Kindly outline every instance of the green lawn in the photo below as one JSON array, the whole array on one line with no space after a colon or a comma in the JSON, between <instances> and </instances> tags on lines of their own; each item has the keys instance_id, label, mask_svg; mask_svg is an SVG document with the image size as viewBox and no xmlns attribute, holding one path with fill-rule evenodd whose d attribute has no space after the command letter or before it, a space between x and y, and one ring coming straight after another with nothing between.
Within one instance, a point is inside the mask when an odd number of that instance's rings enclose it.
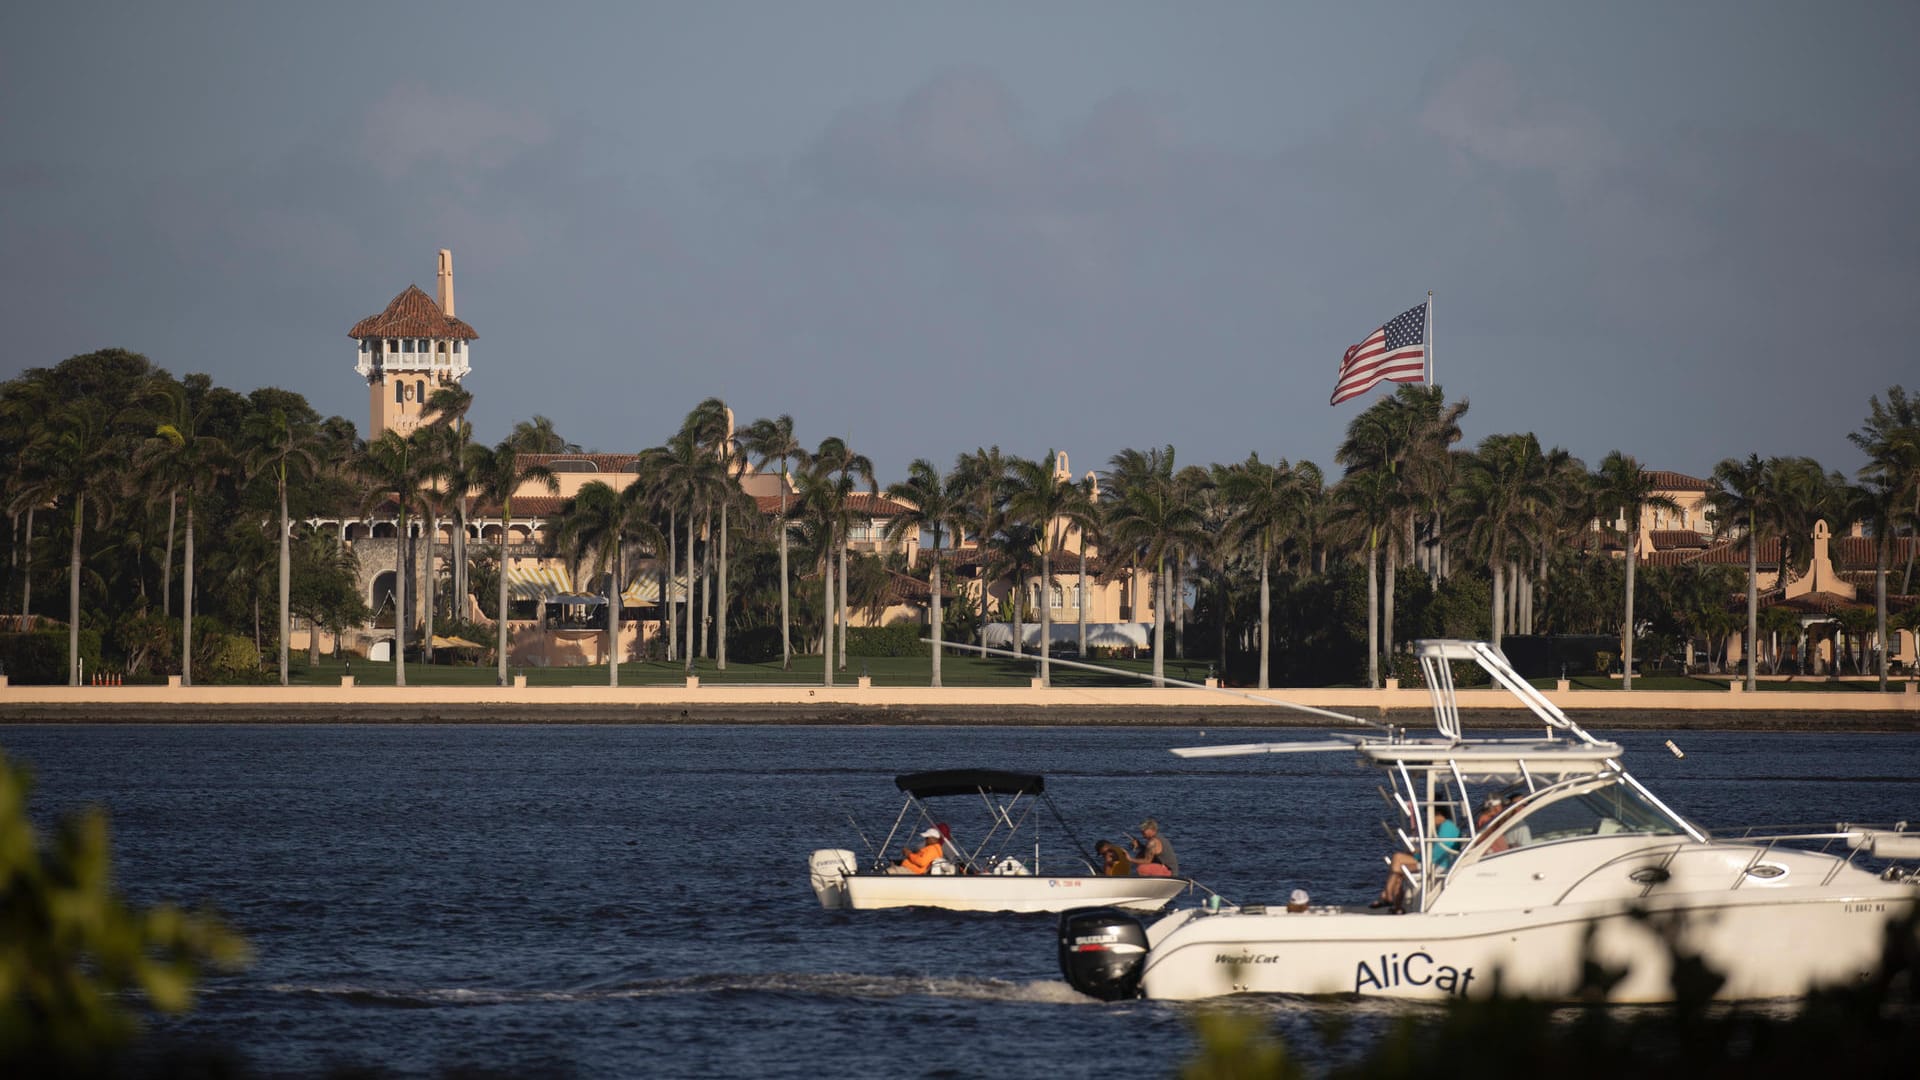
<instances>
[{"instance_id":1,"label":"green lawn","mask_svg":"<svg viewBox=\"0 0 1920 1080\"><path fill-rule=\"evenodd\" d=\"M731 662L722 672L709 660L696 661L694 672L704 685L822 685L820 656L795 656L792 671L783 671L779 661L750 664ZM1025 687L1038 673L1038 661L949 656L942 663L943 685ZM852 685L862 673L869 674L875 686L926 686L930 683L931 659L850 656L847 667L834 676L837 685ZM355 658L350 663L324 658L310 669L296 653L290 680L296 684L332 685L350 671L360 685L391 685L394 679L393 664ZM408 685L491 686L497 682L497 668L408 662L406 673ZM526 676L529 686L606 686L607 672L605 666L556 668L512 667L509 674ZM624 686L682 686L686 673L681 663L642 662L620 665L620 683ZM1102 686L1147 685L1146 679L1131 679L1056 665L1053 672L1055 686ZM1212 669L1205 661L1173 661L1166 664L1166 677L1199 683ZM1107 661L1103 665L1150 675L1150 660Z\"/></svg>"}]
</instances>

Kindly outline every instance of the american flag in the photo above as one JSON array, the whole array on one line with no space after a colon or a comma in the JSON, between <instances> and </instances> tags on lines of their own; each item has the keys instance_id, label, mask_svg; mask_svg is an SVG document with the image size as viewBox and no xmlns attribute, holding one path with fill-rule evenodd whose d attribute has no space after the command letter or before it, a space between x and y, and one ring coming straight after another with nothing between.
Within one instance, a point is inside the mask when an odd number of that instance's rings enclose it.
<instances>
[{"instance_id":1,"label":"american flag","mask_svg":"<svg viewBox=\"0 0 1920 1080\"><path fill-rule=\"evenodd\" d=\"M1346 350L1330 404L1336 404L1362 394L1383 381L1414 383L1425 381L1427 304L1423 303L1395 317L1360 343Z\"/></svg>"}]
</instances>

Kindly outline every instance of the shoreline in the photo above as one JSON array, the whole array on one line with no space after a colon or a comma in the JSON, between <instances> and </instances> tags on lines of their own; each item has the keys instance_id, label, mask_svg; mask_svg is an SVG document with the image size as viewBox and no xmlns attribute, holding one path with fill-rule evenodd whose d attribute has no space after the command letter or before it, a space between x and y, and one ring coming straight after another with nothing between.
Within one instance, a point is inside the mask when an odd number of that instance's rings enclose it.
<instances>
[{"instance_id":1,"label":"shoreline","mask_svg":"<svg viewBox=\"0 0 1920 1080\"><path fill-rule=\"evenodd\" d=\"M331 725L441 724L446 725L701 725L1041 727L1065 726L1213 728L1323 728L1343 726L1336 720L1269 706L1033 704L863 705L840 702L588 703L552 702L280 702L268 710L255 703L69 702L0 702L0 725L104 725L111 724L226 725L326 724ZM1908 711L1783 708L1728 709L1724 700L1691 708L1592 708L1582 710L1574 719L1590 731L1663 730L1878 732L1920 731L1920 717ZM1538 730L1539 720L1522 708L1462 708L1462 719L1470 729ZM1401 726L1418 735L1432 726L1430 708L1349 708L1351 715Z\"/></svg>"}]
</instances>

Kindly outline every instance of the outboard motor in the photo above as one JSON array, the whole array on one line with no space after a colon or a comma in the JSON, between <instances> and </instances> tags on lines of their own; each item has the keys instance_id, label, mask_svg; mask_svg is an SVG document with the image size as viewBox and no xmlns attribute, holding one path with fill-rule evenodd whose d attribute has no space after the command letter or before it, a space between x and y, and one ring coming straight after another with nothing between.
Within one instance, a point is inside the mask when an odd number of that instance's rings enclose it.
<instances>
[{"instance_id":1,"label":"outboard motor","mask_svg":"<svg viewBox=\"0 0 1920 1080\"><path fill-rule=\"evenodd\" d=\"M1077 991L1102 1000L1113 1001L1137 997L1147 954L1147 937L1143 923L1116 907L1068 910L1059 919L1059 962L1064 977Z\"/></svg>"},{"instance_id":2,"label":"outboard motor","mask_svg":"<svg viewBox=\"0 0 1920 1080\"><path fill-rule=\"evenodd\" d=\"M846 878L859 872L857 858L853 851L842 849L816 849L809 858L810 882L822 907L830 910L848 907L850 903Z\"/></svg>"}]
</instances>

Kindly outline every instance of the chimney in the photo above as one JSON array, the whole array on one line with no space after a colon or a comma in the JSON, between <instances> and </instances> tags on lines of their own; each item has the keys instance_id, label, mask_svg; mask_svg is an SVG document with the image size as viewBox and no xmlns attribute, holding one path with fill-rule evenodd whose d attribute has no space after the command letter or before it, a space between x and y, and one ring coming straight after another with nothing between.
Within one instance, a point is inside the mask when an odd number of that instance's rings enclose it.
<instances>
[{"instance_id":1,"label":"chimney","mask_svg":"<svg viewBox=\"0 0 1920 1080\"><path fill-rule=\"evenodd\" d=\"M439 305L446 316L451 317L455 316L455 308L453 282L452 257L450 249L441 249L438 254L437 288Z\"/></svg>"}]
</instances>

